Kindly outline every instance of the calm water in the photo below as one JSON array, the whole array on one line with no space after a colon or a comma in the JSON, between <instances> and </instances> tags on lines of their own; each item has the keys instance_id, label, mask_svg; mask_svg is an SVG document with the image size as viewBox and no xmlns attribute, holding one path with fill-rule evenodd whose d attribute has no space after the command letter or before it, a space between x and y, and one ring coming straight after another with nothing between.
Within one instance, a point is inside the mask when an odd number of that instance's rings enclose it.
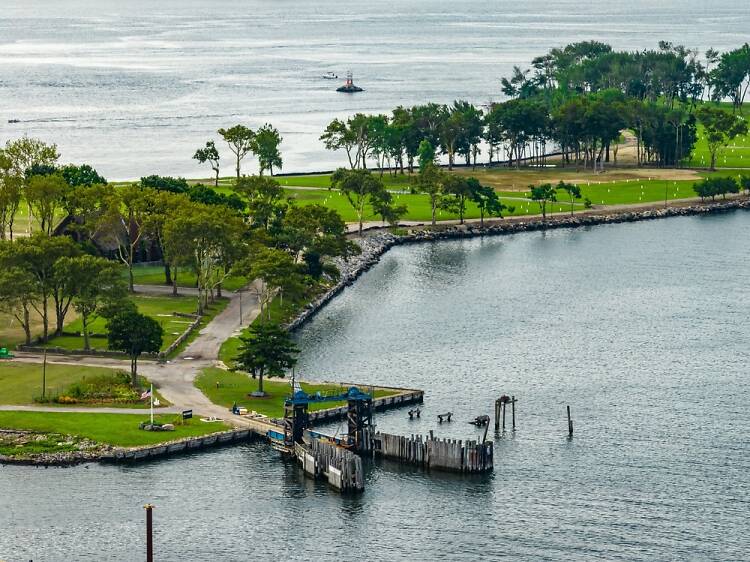
<instances>
[{"instance_id":1,"label":"calm water","mask_svg":"<svg viewBox=\"0 0 750 562\"><path fill-rule=\"evenodd\" d=\"M357 111L376 112L425 101L448 102L460 97L481 105L500 98L500 77L552 47L594 38L627 49L655 48L660 38L700 49L737 47L747 40L750 17L750 3L733 0L630 0L626 2L477 0L469 3L445 0L317 1L143 0L0 0L0 143L27 133L59 144L63 161L90 162L110 179L126 179L154 173L210 176L210 169L198 166L190 157L218 128L242 121L256 127L269 120L283 132L284 171L324 170L344 163L345 156L327 153L317 139L326 123L336 116L344 117ZM336 82L320 78L330 70L342 77L349 68L366 92L352 97L334 92ZM231 175L230 154L225 150L224 171ZM248 170L256 169L256 162L247 162Z\"/></svg>"},{"instance_id":2,"label":"calm water","mask_svg":"<svg viewBox=\"0 0 750 562\"><path fill-rule=\"evenodd\" d=\"M503 393L518 395L518 432L495 437L497 458L495 474L485 477L461 477L407 470L388 463L371 466L364 495L345 498L302 477L294 465L285 464L263 443L131 467L93 465L68 469L0 468L0 560L142 560L143 502L154 501L159 560L312 560L365 558L369 560L586 559L629 560L747 560L750 475L748 356L750 301L745 297L750 280L747 264L750 213L739 212L717 217L686 218L396 248L298 334L303 351L301 371L328 380L412 385L427 390L422 420L409 422L403 409L376 417L381 430L406 433L436 431L438 435L466 438L481 435L467 420L491 411L493 399ZM566 438L565 403L572 406L576 430L573 441ZM437 426L434 414L447 410L456 412L456 422Z\"/></svg>"}]
</instances>

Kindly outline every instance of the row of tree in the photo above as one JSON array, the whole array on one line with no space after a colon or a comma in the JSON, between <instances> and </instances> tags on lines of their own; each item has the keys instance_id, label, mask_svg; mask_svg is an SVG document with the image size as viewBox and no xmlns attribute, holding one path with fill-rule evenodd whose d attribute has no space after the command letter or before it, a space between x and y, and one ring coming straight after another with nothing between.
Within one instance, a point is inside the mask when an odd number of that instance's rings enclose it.
<instances>
[{"instance_id":1,"label":"row of tree","mask_svg":"<svg viewBox=\"0 0 750 562\"><path fill-rule=\"evenodd\" d=\"M233 156L237 180L241 177L241 163L250 153L257 157L261 177L266 170L273 176L274 168L281 169L283 164L280 148L282 138L278 130L270 124L266 124L256 130L241 124L232 127L219 129L218 133L226 143ZM220 171L220 154L213 140L208 140L204 147L197 149L193 158L202 164L209 164L215 175L215 186L218 186Z\"/></svg>"}]
</instances>

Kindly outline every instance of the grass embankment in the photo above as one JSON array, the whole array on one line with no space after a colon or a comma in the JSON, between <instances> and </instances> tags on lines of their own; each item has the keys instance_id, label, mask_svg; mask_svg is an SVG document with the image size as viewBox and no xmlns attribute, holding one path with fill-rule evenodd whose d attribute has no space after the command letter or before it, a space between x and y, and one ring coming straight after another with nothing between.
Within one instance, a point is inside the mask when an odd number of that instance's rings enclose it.
<instances>
[{"instance_id":1,"label":"grass embankment","mask_svg":"<svg viewBox=\"0 0 750 562\"><path fill-rule=\"evenodd\" d=\"M116 388L119 378L123 379L121 386L128 386L129 375L118 376L116 370L107 368L76 365L65 365L48 363L46 367L45 398L44 406L58 406L62 409L68 406L140 408L149 408L149 400L123 401L125 394ZM32 405L41 400L42 391L43 369L42 364L7 361L0 363L0 405ZM155 396L162 406L169 406L168 402L155 389ZM149 388L150 382L145 377L139 377L140 388ZM68 403L59 403L50 400L68 395ZM91 392L97 396L78 395L77 402L71 401L81 392Z\"/></svg>"},{"instance_id":2,"label":"grass embankment","mask_svg":"<svg viewBox=\"0 0 750 562\"><path fill-rule=\"evenodd\" d=\"M261 398L250 397L249 394L258 390L258 380L252 378L245 373L228 371L216 368L207 368L195 380L195 385L214 403L230 408L235 404L246 407L249 411L253 411L272 417L282 417L284 413L284 401L290 394L290 380L264 379L264 390L268 396ZM299 383L305 392L328 394L345 392L348 388L337 384L303 383ZM309 409L313 411L345 405L345 401L335 401L315 404L311 404ZM375 389L374 394L376 398L392 395L395 391L380 389Z\"/></svg>"},{"instance_id":3,"label":"grass embankment","mask_svg":"<svg viewBox=\"0 0 750 562\"><path fill-rule=\"evenodd\" d=\"M140 430L138 423L149 420L146 412L142 415L132 414L108 414L61 412L18 412L0 411L0 428L33 431L78 436L104 444L126 447L154 444L189 437L199 436L225 430L227 426L221 423L205 423L196 418L187 420L182 424L181 415L158 415L154 417L157 423L175 423L175 431L165 432L152 432Z\"/></svg>"}]
</instances>

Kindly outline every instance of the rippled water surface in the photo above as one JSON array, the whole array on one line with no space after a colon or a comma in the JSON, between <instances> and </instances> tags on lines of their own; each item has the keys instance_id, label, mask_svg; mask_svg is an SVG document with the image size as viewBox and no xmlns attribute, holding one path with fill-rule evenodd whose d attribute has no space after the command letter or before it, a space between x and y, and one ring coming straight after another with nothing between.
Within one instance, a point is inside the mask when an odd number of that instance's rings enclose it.
<instances>
[{"instance_id":1,"label":"rippled water surface","mask_svg":"<svg viewBox=\"0 0 750 562\"><path fill-rule=\"evenodd\" d=\"M285 171L321 170L344 164L346 156L327 153L317 139L330 119L358 112L388 112L396 106L434 101L447 104L458 98L481 104L500 99L500 77L552 47L594 38L624 49L655 48L660 39L703 50L734 48L747 41L750 24L750 3L736 0L630 0L626 2L477 0L468 3L445 0L314 0L210 0L2 0L0 8L0 143L27 133L59 144L63 161L90 162L110 179L128 179L153 174L211 175L190 157L218 129L241 121L255 127L269 121L282 130ZM342 77L349 68L366 92L354 96L335 93L337 82L321 78L329 70ZM224 150L224 171L231 176L230 154ZM248 160L247 170L256 170L256 163Z\"/></svg>"},{"instance_id":2,"label":"rippled water surface","mask_svg":"<svg viewBox=\"0 0 750 562\"><path fill-rule=\"evenodd\" d=\"M411 386L427 390L422 419L409 423L404 409L376 416L380 429L407 434L432 430L443 436L474 439L482 434L466 420L491 411L493 399L504 392L518 396L518 431L495 436L497 457L494 474L480 478L427 473L384 462L371 465L363 495L345 498L301 476L296 466L283 463L266 445L260 443L135 466L88 466L60 470L0 466L0 560L142 560L143 502L155 502L156 546L160 560L351 560L475 560L480 559L747 560L750 475L748 363L750 270L747 263L750 213L719 215L399 247L386 254L380 263L325 308L298 336L303 351L300 368L309 378ZM576 436L568 441L564 405L572 405ZM437 426L435 413L455 411L455 422Z\"/></svg>"}]
</instances>

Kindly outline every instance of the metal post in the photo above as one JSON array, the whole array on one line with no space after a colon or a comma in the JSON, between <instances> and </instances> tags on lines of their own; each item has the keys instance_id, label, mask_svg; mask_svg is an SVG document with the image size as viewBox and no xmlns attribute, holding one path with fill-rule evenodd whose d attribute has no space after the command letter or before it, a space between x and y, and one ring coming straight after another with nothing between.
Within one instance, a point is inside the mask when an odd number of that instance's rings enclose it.
<instances>
[{"instance_id":1,"label":"metal post","mask_svg":"<svg viewBox=\"0 0 750 562\"><path fill-rule=\"evenodd\" d=\"M239 289L239 302L240 322L240 327L242 327L243 319L242 299L242 291L243 290Z\"/></svg>"},{"instance_id":2,"label":"metal post","mask_svg":"<svg viewBox=\"0 0 750 562\"><path fill-rule=\"evenodd\" d=\"M154 507L152 504L147 504L143 506L146 510L146 557L147 562L153 562L153 552L152 519L152 511Z\"/></svg>"},{"instance_id":3,"label":"metal post","mask_svg":"<svg viewBox=\"0 0 750 562\"><path fill-rule=\"evenodd\" d=\"M514 432L516 428L515 413L515 402L516 400L514 396L511 396L512 416L512 428Z\"/></svg>"},{"instance_id":4,"label":"metal post","mask_svg":"<svg viewBox=\"0 0 750 562\"><path fill-rule=\"evenodd\" d=\"M47 356L47 352L46 347L44 351L43 364L43 370L42 393L42 400L43 402L45 398L46 388L46 374Z\"/></svg>"}]
</instances>

